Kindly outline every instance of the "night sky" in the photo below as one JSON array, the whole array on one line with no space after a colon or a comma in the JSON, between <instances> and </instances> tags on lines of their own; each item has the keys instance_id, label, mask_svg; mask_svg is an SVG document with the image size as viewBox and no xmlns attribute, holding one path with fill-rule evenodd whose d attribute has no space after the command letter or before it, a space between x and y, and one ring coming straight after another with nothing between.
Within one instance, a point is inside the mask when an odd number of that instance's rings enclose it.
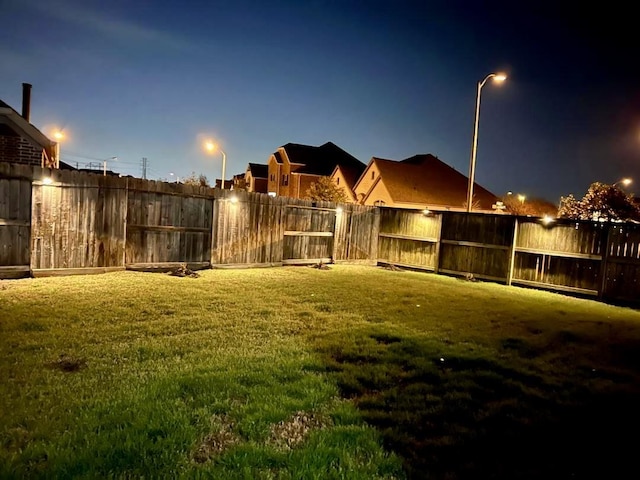
<instances>
[{"instance_id":1,"label":"night sky","mask_svg":"<svg viewBox=\"0 0 640 480\"><path fill-rule=\"evenodd\" d=\"M110 168L123 173L141 176L141 157L148 157L148 178L172 178L203 172L211 181L221 175L221 156L204 154L202 138L218 140L227 155L227 177L244 171L248 162L265 163L278 146L289 142L319 145L330 140L365 163L373 156L398 160L420 153L432 153L466 175L469 167L477 82L492 72L505 72L510 77L503 85L485 84L482 94L476 180L497 195L511 191L556 202L569 192L581 197L593 181L612 183L626 176L636 180L628 190L640 192L640 72L635 15L620 2L601 2L599 9L584 2L519 2L337 1L323 0L275 1L186 1L0 0L0 98L20 112L23 81L32 84L31 121L46 134L62 127L67 137L62 146L62 160L72 164L119 157Z\"/></svg>"}]
</instances>

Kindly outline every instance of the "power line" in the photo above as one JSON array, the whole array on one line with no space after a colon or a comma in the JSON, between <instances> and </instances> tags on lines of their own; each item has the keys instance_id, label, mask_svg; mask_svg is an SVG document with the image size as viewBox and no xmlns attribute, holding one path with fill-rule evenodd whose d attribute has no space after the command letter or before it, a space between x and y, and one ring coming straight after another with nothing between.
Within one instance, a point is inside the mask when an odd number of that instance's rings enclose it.
<instances>
[{"instance_id":1,"label":"power line","mask_svg":"<svg viewBox=\"0 0 640 480\"><path fill-rule=\"evenodd\" d=\"M113 161L114 158L119 158L116 156L105 158L100 158L87 156L64 151L64 157L68 157L79 158L87 160L98 161L102 162L105 161ZM129 162L118 159L118 163L121 164L138 165L138 162Z\"/></svg>"}]
</instances>

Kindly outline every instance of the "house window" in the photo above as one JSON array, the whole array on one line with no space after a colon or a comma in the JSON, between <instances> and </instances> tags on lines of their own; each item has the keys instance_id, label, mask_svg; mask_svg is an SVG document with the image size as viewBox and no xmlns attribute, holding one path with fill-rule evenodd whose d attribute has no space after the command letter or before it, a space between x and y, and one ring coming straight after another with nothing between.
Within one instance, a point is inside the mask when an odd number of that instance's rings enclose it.
<instances>
[{"instance_id":1,"label":"house window","mask_svg":"<svg viewBox=\"0 0 640 480\"><path fill-rule=\"evenodd\" d=\"M281 183L283 186L287 186L288 184L288 174L283 174L282 177L282 183Z\"/></svg>"},{"instance_id":2,"label":"house window","mask_svg":"<svg viewBox=\"0 0 640 480\"><path fill-rule=\"evenodd\" d=\"M371 179L373 180L375 177L375 173L373 170L371 173Z\"/></svg>"},{"instance_id":3,"label":"house window","mask_svg":"<svg viewBox=\"0 0 640 480\"><path fill-rule=\"evenodd\" d=\"M384 206L386 202L382 200L377 200L374 202L374 206L379 206L377 207Z\"/></svg>"},{"instance_id":4,"label":"house window","mask_svg":"<svg viewBox=\"0 0 640 480\"><path fill-rule=\"evenodd\" d=\"M339 185L340 183L340 178L337 178L336 180L336 184Z\"/></svg>"}]
</instances>

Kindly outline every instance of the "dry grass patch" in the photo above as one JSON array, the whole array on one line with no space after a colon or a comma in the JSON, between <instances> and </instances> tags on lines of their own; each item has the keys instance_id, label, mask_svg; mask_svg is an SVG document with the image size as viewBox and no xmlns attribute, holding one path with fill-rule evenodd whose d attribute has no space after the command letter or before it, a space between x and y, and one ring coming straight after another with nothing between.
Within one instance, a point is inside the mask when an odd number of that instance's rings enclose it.
<instances>
[{"instance_id":1,"label":"dry grass patch","mask_svg":"<svg viewBox=\"0 0 640 480\"><path fill-rule=\"evenodd\" d=\"M197 463L205 463L222 454L234 445L240 443L240 437L234 433L234 422L227 416L214 415L212 418L212 428L215 432L208 434L203 440L192 455L193 460Z\"/></svg>"},{"instance_id":2,"label":"dry grass patch","mask_svg":"<svg viewBox=\"0 0 640 480\"><path fill-rule=\"evenodd\" d=\"M289 450L294 448L305 441L305 440L313 430L318 430L332 425L331 419L321 414L299 411L288 419L272 426L270 437L268 443L279 449L285 450Z\"/></svg>"}]
</instances>

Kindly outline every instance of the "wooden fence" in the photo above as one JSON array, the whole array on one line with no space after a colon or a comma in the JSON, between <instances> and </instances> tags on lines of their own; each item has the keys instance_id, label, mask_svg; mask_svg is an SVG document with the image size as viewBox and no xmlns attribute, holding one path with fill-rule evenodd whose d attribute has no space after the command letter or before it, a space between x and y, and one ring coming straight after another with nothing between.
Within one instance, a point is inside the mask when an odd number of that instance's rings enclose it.
<instances>
[{"instance_id":1,"label":"wooden fence","mask_svg":"<svg viewBox=\"0 0 640 480\"><path fill-rule=\"evenodd\" d=\"M245 192L68 171L44 169L16 164L0 163L0 278L102 272L127 268L132 269L171 268L185 262L191 269L213 266L252 266L354 261L375 263L377 246L378 217L376 208L301 200Z\"/></svg>"},{"instance_id":2,"label":"wooden fence","mask_svg":"<svg viewBox=\"0 0 640 480\"><path fill-rule=\"evenodd\" d=\"M190 268L285 265L324 262L384 263L448 274L465 275L513 284L591 295L611 300L640 301L640 224L558 220L545 224L539 218L448 212L425 215L421 211L336 204L201 187L0 163L0 278L98 272L122 269L170 268L185 262Z\"/></svg>"},{"instance_id":3,"label":"wooden fence","mask_svg":"<svg viewBox=\"0 0 640 480\"><path fill-rule=\"evenodd\" d=\"M640 303L640 225L631 223L607 223L558 219L547 223L541 218L447 212L426 216L420 212L386 208L381 208L379 262L461 276L467 275L501 282L596 296L600 298Z\"/></svg>"}]
</instances>

